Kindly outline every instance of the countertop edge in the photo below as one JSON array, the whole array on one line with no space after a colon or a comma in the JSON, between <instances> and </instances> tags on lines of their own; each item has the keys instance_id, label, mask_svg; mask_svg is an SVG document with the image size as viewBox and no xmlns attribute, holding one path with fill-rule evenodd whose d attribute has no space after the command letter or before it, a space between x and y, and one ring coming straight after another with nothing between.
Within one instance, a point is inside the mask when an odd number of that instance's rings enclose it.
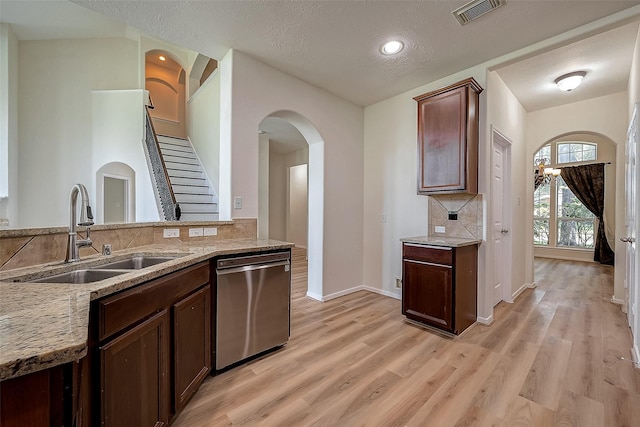
<instances>
[{"instance_id":1,"label":"countertop edge","mask_svg":"<svg viewBox=\"0 0 640 427\"><path fill-rule=\"evenodd\" d=\"M471 239L440 236L417 236L413 237L404 237L399 239L403 243L409 243L430 246L448 247L452 248L468 246L481 244L484 241L480 239Z\"/></svg>"},{"instance_id":2,"label":"countertop edge","mask_svg":"<svg viewBox=\"0 0 640 427\"><path fill-rule=\"evenodd\" d=\"M69 299L79 306L74 313L64 313L61 308L50 316L69 329L62 334L72 336L62 344L56 342L47 346L40 342L45 333L40 331L37 325L28 325L31 329L23 335L35 340L33 345L28 345L27 339L20 340L19 350L15 350L17 339L7 343L0 335L0 381L3 381L78 360L86 355L89 323L89 312L91 301L113 294L196 264L219 256L284 249L289 249L296 246L292 243L270 240L248 239L230 239L207 244L160 245L156 244L123 250L111 255L125 255L135 253L161 254L171 252L185 254L174 260L145 269L139 272L135 271L98 282L82 285L61 284L12 282L11 279L27 274L30 268L19 269L10 275L8 270L0 283L0 287L11 288L15 294L17 287L26 286L28 291L37 295L39 290L46 291L62 300ZM14 315L23 320L28 317L28 312L20 302L14 302ZM43 274L56 265L33 266L31 270L42 270L31 275ZM4 312L11 303L5 301L0 312L0 319L10 317ZM45 300L40 302L34 301L29 306L42 311L42 305L49 302ZM12 323L9 319L0 323L0 332L5 328L11 329ZM94 262L101 257L93 257L86 262ZM1 356L10 353L6 358Z\"/></svg>"}]
</instances>

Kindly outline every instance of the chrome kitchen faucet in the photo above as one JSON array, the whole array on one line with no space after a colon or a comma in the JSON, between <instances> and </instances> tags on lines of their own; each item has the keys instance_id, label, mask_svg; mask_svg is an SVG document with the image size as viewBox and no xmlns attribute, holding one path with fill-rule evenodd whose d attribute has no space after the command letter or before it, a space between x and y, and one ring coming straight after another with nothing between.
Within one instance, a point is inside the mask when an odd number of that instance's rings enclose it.
<instances>
[{"instance_id":1,"label":"chrome kitchen faucet","mask_svg":"<svg viewBox=\"0 0 640 427\"><path fill-rule=\"evenodd\" d=\"M88 193L85 186L78 183L73 186L70 193L70 218L66 256L65 262L68 263L80 260L79 251L79 247L91 246L93 242L90 238L90 226L94 224L92 212L89 203ZM80 221L76 224L76 218L77 210L76 206L78 193L81 193L82 203ZM86 226L86 239L78 240L76 231L77 225Z\"/></svg>"}]
</instances>

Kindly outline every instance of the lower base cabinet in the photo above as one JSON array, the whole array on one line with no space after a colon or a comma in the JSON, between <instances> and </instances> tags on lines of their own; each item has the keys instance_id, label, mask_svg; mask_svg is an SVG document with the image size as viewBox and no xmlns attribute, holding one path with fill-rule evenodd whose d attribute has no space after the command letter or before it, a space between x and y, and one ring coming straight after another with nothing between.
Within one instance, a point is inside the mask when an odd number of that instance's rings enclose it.
<instances>
[{"instance_id":1,"label":"lower base cabinet","mask_svg":"<svg viewBox=\"0 0 640 427\"><path fill-rule=\"evenodd\" d=\"M145 426L154 426L159 427L167 425L169 420L169 363L169 312L164 310L129 330L100 348L101 380L101 425L126 427Z\"/></svg>"},{"instance_id":2,"label":"lower base cabinet","mask_svg":"<svg viewBox=\"0 0 640 427\"><path fill-rule=\"evenodd\" d=\"M458 335L476 321L477 305L477 245L458 247L440 247L403 243L402 313L409 319Z\"/></svg>"},{"instance_id":3,"label":"lower base cabinet","mask_svg":"<svg viewBox=\"0 0 640 427\"><path fill-rule=\"evenodd\" d=\"M99 398L94 395L79 401L90 402L91 408L78 408L79 413L84 413L84 424L111 427L160 427L168 425L173 417L181 410L198 388L211 369L211 352L209 262L204 262L97 301L92 308L94 312L90 332L95 338L95 344L89 349L91 370L94 385L85 385L85 393L95 393L97 382L99 386Z\"/></svg>"}]
</instances>

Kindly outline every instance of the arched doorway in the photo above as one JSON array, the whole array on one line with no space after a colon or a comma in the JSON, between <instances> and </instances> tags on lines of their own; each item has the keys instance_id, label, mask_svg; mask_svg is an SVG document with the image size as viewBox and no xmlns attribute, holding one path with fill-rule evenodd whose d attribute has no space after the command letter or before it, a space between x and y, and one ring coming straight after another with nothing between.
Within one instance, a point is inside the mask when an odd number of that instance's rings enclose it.
<instances>
[{"instance_id":1,"label":"arched doorway","mask_svg":"<svg viewBox=\"0 0 640 427\"><path fill-rule=\"evenodd\" d=\"M289 111L277 111L264 118L259 127L259 207L258 230L260 238L273 238L285 236L286 241L289 237L301 246L306 242L308 264L308 283L307 296L322 301L323 258L324 160L324 141L313 124L300 114ZM307 165L306 177L307 197L306 212L301 212L300 205L294 206L297 202L291 200L291 188L295 186L301 187L301 169L289 169L300 165ZM280 195L272 199L270 174L275 179L279 178L286 188L280 188ZM307 214L306 239L300 240L300 229L294 223L300 224L300 218ZM270 171L271 165L278 165L279 171ZM278 203L281 207L273 209L272 203ZM268 161L270 157L279 159L272 163ZM291 215L299 215L296 221ZM284 215L284 222L282 217L277 215Z\"/></svg>"},{"instance_id":2,"label":"arched doorway","mask_svg":"<svg viewBox=\"0 0 640 427\"><path fill-rule=\"evenodd\" d=\"M186 105L186 75L183 66L168 52L161 50L150 50L145 55L145 89L149 92L152 108L150 113L155 129L158 134L182 138L186 137L185 111Z\"/></svg>"}]
</instances>

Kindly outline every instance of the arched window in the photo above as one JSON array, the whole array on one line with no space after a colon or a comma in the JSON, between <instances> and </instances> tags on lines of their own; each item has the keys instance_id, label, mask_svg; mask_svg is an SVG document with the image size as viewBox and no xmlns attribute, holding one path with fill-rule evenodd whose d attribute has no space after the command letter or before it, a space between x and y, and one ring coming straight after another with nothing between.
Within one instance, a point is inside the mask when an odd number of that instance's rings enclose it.
<instances>
[{"instance_id":1,"label":"arched window","mask_svg":"<svg viewBox=\"0 0 640 427\"><path fill-rule=\"evenodd\" d=\"M570 164L577 165L597 161L597 144L578 141L563 141L548 144L542 147L534 156L534 166L542 170L546 169L543 182L534 190L534 244L539 246L590 249L594 247L597 222L595 217L578 199L568 187L561 176L550 173L552 169L556 169Z\"/></svg>"}]
</instances>

